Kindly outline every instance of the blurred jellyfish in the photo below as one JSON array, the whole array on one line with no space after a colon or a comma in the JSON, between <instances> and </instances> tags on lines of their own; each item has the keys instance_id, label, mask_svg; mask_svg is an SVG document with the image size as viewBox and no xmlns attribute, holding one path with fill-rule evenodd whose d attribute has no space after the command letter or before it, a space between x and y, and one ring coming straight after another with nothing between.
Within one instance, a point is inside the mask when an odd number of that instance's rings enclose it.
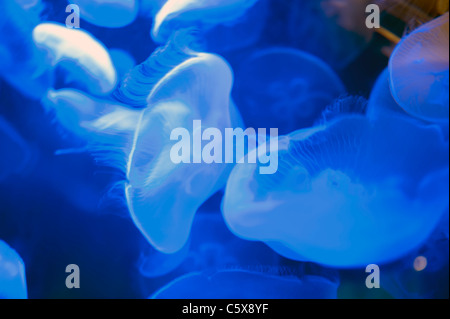
<instances>
[{"instance_id":1,"label":"blurred jellyfish","mask_svg":"<svg viewBox=\"0 0 450 319\"><path fill-rule=\"evenodd\" d=\"M80 6L80 18L94 25L102 27L113 28L119 28L124 27L132 23L136 19L139 9L140 0L68 0L73 4Z\"/></svg>"},{"instance_id":2,"label":"blurred jellyfish","mask_svg":"<svg viewBox=\"0 0 450 319\"><path fill-rule=\"evenodd\" d=\"M359 56L364 49L366 48L372 34L372 30L368 30L365 24L365 8L364 4L366 0L360 1L356 0L309 0L297 1L293 0L288 7L289 12L289 16L288 20L289 24L288 34L292 45L299 49L306 51L320 58L326 62L334 69L343 69Z\"/></svg>"},{"instance_id":3,"label":"blurred jellyfish","mask_svg":"<svg viewBox=\"0 0 450 319\"><path fill-rule=\"evenodd\" d=\"M71 89L62 89L60 90L49 90L47 94L41 102L45 109L51 113L54 117L54 121L66 131L79 138L89 143L88 149L95 154L97 158L109 166L117 167L122 169L125 167L127 158L131 149L132 140L142 112L130 108L117 102L96 98L77 90Z\"/></svg>"},{"instance_id":4,"label":"blurred jellyfish","mask_svg":"<svg viewBox=\"0 0 450 319\"><path fill-rule=\"evenodd\" d=\"M333 299L337 298L337 289L339 284L324 277L306 275L299 277L295 275L286 274L283 276L277 274L240 270L226 270L213 273L194 273L186 275L173 281L161 289L151 296L152 299Z\"/></svg>"},{"instance_id":5,"label":"blurred jellyfish","mask_svg":"<svg viewBox=\"0 0 450 319\"><path fill-rule=\"evenodd\" d=\"M134 58L131 54L124 50L120 49L110 49L109 52L110 55L116 70L117 70L118 78L121 79L127 75L135 66L136 62Z\"/></svg>"},{"instance_id":6,"label":"blurred jellyfish","mask_svg":"<svg viewBox=\"0 0 450 319\"><path fill-rule=\"evenodd\" d=\"M25 141L13 127L1 116L0 117L0 182L10 175L10 174L19 173L25 168L30 158L30 153L29 148Z\"/></svg>"},{"instance_id":7,"label":"blurred jellyfish","mask_svg":"<svg viewBox=\"0 0 450 319\"><path fill-rule=\"evenodd\" d=\"M229 98L233 79L230 67L222 58L216 55L192 52L192 57L176 67L166 75L155 85L147 99L148 108L143 111L136 133L127 169L127 178L126 195L131 215L135 223L150 243L158 250L165 253L176 253L186 244L195 213L202 203L217 191L223 187L230 169L230 164L215 161L211 164L196 164L196 159L203 154L189 142L188 150L182 148L183 160L174 159L173 147L179 145L181 136L183 142L192 135L194 139L201 137L203 128L215 128L222 132L226 128L234 128L237 124L233 114L238 114ZM201 127L195 124L197 120L201 120ZM207 131L203 137L207 138Z\"/></svg>"},{"instance_id":8,"label":"blurred jellyfish","mask_svg":"<svg viewBox=\"0 0 450 319\"><path fill-rule=\"evenodd\" d=\"M0 299L27 299L27 287L26 283L24 262L14 249L8 246L4 241L0 240Z\"/></svg>"},{"instance_id":9,"label":"blurred jellyfish","mask_svg":"<svg viewBox=\"0 0 450 319\"><path fill-rule=\"evenodd\" d=\"M188 27L198 26L203 29L209 29L214 26L219 24L230 23L245 14L258 0L168 0L156 15L152 31L152 37L155 42L162 43L166 42L173 32Z\"/></svg>"},{"instance_id":10,"label":"blurred jellyfish","mask_svg":"<svg viewBox=\"0 0 450 319\"><path fill-rule=\"evenodd\" d=\"M397 47L392 56L389 64L391 89L396 102L408 113L421 119L433 122L448 122L449 118L449 14L448 13L422 26L406 37Z\"/></svg>"},{"instance_id":11,"label":"blurred jellyfish","mask_svg":"<svg viewBox=\"0 0 450 319\"><path fill-rule=\"evenodd\" d=\"M45 64L44 54L37 49L33 42L31 34L34 27L39 24L41 12L43 8L41 1L25 1L3 0L0 3L0 11L2 14L0 21L0 77L2 77L19 91L28 97L35 99L41 98L50 85L52 80L51 75Z\"/></svg>"},{"instance_id":12,"label":"blurred jellyfish","mask_svg":"<svg viewBox=\"0 0 450 319\"><path fill-rule=\"evenodd\" d=\"M387 266L383 267L383 275L381 278L381 286L394 297L399 299L448 298L448 281L442 281L443 276L448 276L449 254L449 215L447 210L434 231L422 246L412 252L400 260Z\"/></svg>"},{"instance_id":13,"label":"blurred jellyfish","mask_svg":"<svg viewBox=\"0 0 450 319\"><path fill-rule=\"evenodd\" d=\"M222 209L226 222L233 232L243 238L268 242L278 253L291 259L306 260L337 267L350 267L365 266L373 263L380 264L400 258L423 243L435 227L448 206L448 146L437 127L422 126L403 118L388 117L372 122L363 116L349 115L315 128L298 131L280 139L278 152L279 170L275 175L259 175L256 164L242 164L235 167L228 180Z\"/></svg>"},{"instance_id":14,"label":"blurred jellyfish","mask_svg":"<svg viewBox=\"0 0 450 319\"><path fill-rule=\"evenodd\" d=\"M88 92L97 95L105 95L111 92L115 87L117 80L117 74L107 49L96 39L88 33L79 29L70 29L61 24L53 23L41 23L33 29L33 39L37 47L46 52L48 63L51 67L60 66L66 70L65 82L74 82Z\"/></svg>"},{"instance_id":15,"label":"blurred jellyfish","mask_svg":"<svg viewBox=\"0 0 450 319\"><path fill-rule=\"evenodd\" d=\"M285 48L271 48L256 53L242 63L237 72L235 89L233 95L240 110L247 126L261 128L278 128L281 135L298 129L311 126L320 116L325 107L333 102L337 97L345 92L345 88L336 74L322 61L307 53L293 49Z\"/></svg>"}]
</instances>

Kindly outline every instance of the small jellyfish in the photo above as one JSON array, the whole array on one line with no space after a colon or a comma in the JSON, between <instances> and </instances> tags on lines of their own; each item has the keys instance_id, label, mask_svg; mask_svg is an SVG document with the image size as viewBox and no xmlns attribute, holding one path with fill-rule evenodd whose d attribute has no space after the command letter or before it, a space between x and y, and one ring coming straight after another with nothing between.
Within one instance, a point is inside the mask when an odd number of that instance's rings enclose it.
<instances>
[{"instance_id":1,"label":"small jellyfish","mask_svg":"<svg viewBox=\"0 0 450 319\"><path fill-rule=\"evenodd\" d=\"M186 275L175 280L165 286L151 296L152 299L337 299L337 293L338 283L325 277L308 275L300 276L286 274L283 276L276 274L252 271L240 270L226 270L213 273L194 273Z\"/></svg>"},{"instance_id":2,"label":"small jellyfish","mask_svg":"<svg viewBox=\"0 0 450 319\"><path fill-rule=\"evenodd\" d=\"M223 161L214 159L210 165L203 161L206 148L201 151L201 145L190 141L191 136L194 140L209 138L210 130L202 133L203 129L214 128L222 132L227 128L233 128L237 125L235 117L238 113L230 99L230 94L233 78L232 72L228 64L219 56L205 53L192 53L192 57L179 65L167 74L155 85L147 99L148 108L144 109L136 133L128 163L126 194L129 209L134 222L151 244L160 251L166 253L175 253L183 247L188 239L194 215L202 203L224 186L231 166ZM214 133L209 139L217 139ZM219 150L210 150L210 155ZM181 144L185 146L175 151Z\"/></svg>"},{"instance_id":3,"label":"small jellyfish","mask_svg":"<svg viewBox=\"0 0 450 319\"><path fill-rule=\"evenodd\" d=\"M248 127L263 128L279 128L280 134L286 134L295 130L313 125L327 105L331 104L338 97L346 91L339 77L324 62L309 54L298 50L287 48L271 48L255 53L243 62L237 72L235 87L233 93L236 103L240 109L245 123Z\"/></svg>"},{"instance_id":4,"label":"small jellyfish","mask_svg":"<svg viewBox=\"0 0 450 319\"><path fill-rule=\"evenodd\" d=\"M93 97L83 92L73 89L63 89L59 90L49 90L47 94L41 101L43 107L54 116L54 120L63 130L88 143L87 150L93 153L97 160L110 166L122 169L126 166L126 159L129 155L135 131L141 116L141 110L132 109L127 106L117 102ZM59 151L60 155L66 151Z\"/></svg>"},{"instance_id":5,"label":"small jellyfish","mask_svg":"<svg viewBox=\"0 0 450 319\"><path fill-rule=\"evenodd\" d=\"M0 240L0 299L27 299L27 289L24 262L15 250L8 246L4 241Z\"/></svg>"},{"instance_id":6,"label":"small jellyfish","mask_svg":"<svg viewBox=\"0 0 450 319\"><path fill-rule=\"evenodd\" d=\"M245 239L264 241L282 255L290 259L305 260L336 267L354 267L385 263L401 257L423 243L433 230L448 206L448 146L437 127L419 125L414 121L398 117L385 117L373 122L360 115L348 115L314 128L301 130L280 138L278 152L279 170L273 175L261 175L257 169L259 164L240 164L235 166L229 178L222 206L223 215L232 232Z\"/></svg>"},{"instance_id":7,"label":"small jellyfish","mask_svg":"<svg viewBox=\"0 0 450 319\"><path fill-rule=\"evenodd\" d=\"M168 0L156 15L152 31L152 37L156 43L165 43L172 33L180 29L188 27L199 26L204 29L208 29L219 24L230 23L243 15L254 5L259 1L257 0Z\"/></svg>"},{"instance_id":8,"label":"small jellyfish","mask_svg":"<svg viewBox=\"0 0 450 319\"><path fill-rule=\"evenodd\" d=\"M132 23L136 19L139 9L139 0L68 0L73 4L80 6L80 18L90 23L97 26L109 28L119 28L124 27Z\"/></svg>"},{"instance_id":9,"label":"small jellyfish","mask_svg":"<svg viewBox=\"0 0 450 319\"><path fill-rule=\"evenodd\" d=\"M45 64L44 54L34 45L31 34L34 27L40 23L40 17L43 7L41 1L24 1L2 0L0 3L0 10L2 17L0 20L0 76L8 82L16 89L28 97L34 99L39 99L43 96L50 85L52 80L51 74Z\"/></svg>"},{"instance_id":10,"label":"small jellyfish","mask_svg":"<svg viewBox=\"0 0 450 319\"><path fill-rule=\"evenodd\" d=\"M421 119L432 122L448 122L449 118L449 14L448 13L422 26L403 39L393 52L389 63L390 77L390 87L395 100L406 112Z\"/></svg>"},{"instance_id":11,"label":"small jellyfish","mask_svg":"<svg viewBox=\"0 0 450 319\"><path fill-rule=\"evenodd\" d=\"M53 23L41 23L33 29L33 39L37 47L46 52L48 63L51 67L60 66L66 70L65 81L70 82L72 81L81 86L88 92L97 95L107 95L114 89L117 81L117 74L110 56L106 48L96 39L88 33L80 29L70 29L61 24Z\"/></svg>"},{"instance_id":12,"label":"small jellyfish","mask_svg":"<svg viewBox=\"0 0 450 319\"><path fill-rule=\"evenodd\" d=\"M16 173L20 173L26 166L30 158L30 153L29 148L25 141L13 127L0 115L0 182L10 175Z\"/></svg>"}]
</instances>

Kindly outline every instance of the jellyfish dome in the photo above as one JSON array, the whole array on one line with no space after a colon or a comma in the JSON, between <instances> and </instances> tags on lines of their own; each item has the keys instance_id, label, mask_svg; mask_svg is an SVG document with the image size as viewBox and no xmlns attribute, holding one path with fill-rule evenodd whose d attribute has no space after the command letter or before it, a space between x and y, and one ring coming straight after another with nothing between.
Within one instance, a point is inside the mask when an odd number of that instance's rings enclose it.
<instances>
[{"instance_id":1,"label":"jellyfish dome","mask_svg":"<svg viewBox=\"0 0 450 319\"><path fill-rule=\"evenodd\" d=\"M207 29L219 24L228 23L242 16L250 8L259 0L168 0L156 15L152 31L152 37L156 43L165 43L173 32L187 27L198 26Z\"/></svg>"},{"instance_id":2,"label":"jellyfish dome","mask_svg":"<svg viewBox=\"0 0 450 319\"><path fill-rule=\"evenodd\" d=\"M222 207L224 217L231 230L241 238L265 241L280 254L290 259L305 260L336 267L356 267L389 262L405 255L425 241L436 226L448 206L448 146L437 127L423 126L404 118L386 117L373 122L363 116L349 115L311 129L300 130L281 138L278 146L279 169L274 175L259 175L258 164L243 164L235 166L228 181Z\"/></svg>"},{"instance_id":3,"label":"jellyfish dome","mask_svg":"<svg viewBox=\"0 0 450 319\"><path fill-rule=\"evenodd\" d=\"M137 17L139 9L139 0L68 0L73 4L78 5L80 9L80 18L90 23L101 27L116 28L124 27L132 23Z\"/></svg>"},{"instance_id":4,"label":"jellyfish dome","mask_svg":"<svg viewBox=\"0 0 450 319\"><path fill-rule=\"evenodd\" d=\"M117 81L117 73L110 56L105 46L87 32L80 29L70 29L58 23L41 23L34 28L33 33L33 40L38 48L46 53L48 64L53 67L60 66L67 70L67 82L73 81L84 88L87 92L98 95L107 95L114 89Z\"/></svg>"},{"instance_id":5,"label":"jellyfish dome","mask_svg":"<svg viewBox=\"0 0 450 319\"><path fill-rule=\"evenodd\" d=\"M442 16L422 26L403 39L392 54L389 65L390 75L390 86L396 102L408 113L421 119L433 122L448 122L449 118L449 12Z\"/></svg>"},{"instance_id":6,"label":"jellyfish dome","mask_svg":"<svg viewBox=\"0 0 450 319\"><path fill-rule=\"evenodd\" d=\"M201 133L203 129L216 128L222 132L225 128L235 127L237 121L235 117L238 113L230 99L230 94L233 78L232 72L228 64L219 56L210 54L192 52L192 56L165 75L153 88L147 100L148 107L143 110L136 132L127 168L127 177L126 196L131 215L135 223L150 243L158 250L165 253L174 253L180 250L187 242L195 213L202 203L224 186L231 167L224 162L214 161L210 164L197 160L203 153L189 140L205 137L211 132L206 131ZM178 148L180 143L185 146Z\"/></svg>"},{"instance_id":7,"label":"jellyfish dome","mask_svg":"<svg viewBox=\"0 0 450 319\"><path fill-rule=\"evenodd\" d=\"M303 276L300 278L296 276L281 276L269 273L240 270L226 270L213 273L194 273L178 278L159 290L150 297L153 299L336 299L337 295L337 289L339 284L324 277L316 276Z\"/></svg>"},{"instance_id":8,"label":"jellyfish dome","mask_svg":"<svg viewBox=\"0 0 450 319\"><path fill-rule=\"evenodd\" d=\"M344 86L339 78L332 69L319 59L307 53L295 49L278 47L259 51L242 62L236 73L236 82L233 94L236 103L240 109L245 123L248 127L267 128L279 128L280 134L285 134L301 128L310 127L320 116L324 108L345 92Z\"/></svg>"},{"instance_id":9,"label":"jellyfish dome","mask_svg":"<svg viewBox=\"0 0 450 319\"><path fill-rule=\"evenodd\" d=\"M24 262L15 250L8 246L4 241L0 240L0 299L27 299L27 289Z\"/></svg>"}]
</instances>

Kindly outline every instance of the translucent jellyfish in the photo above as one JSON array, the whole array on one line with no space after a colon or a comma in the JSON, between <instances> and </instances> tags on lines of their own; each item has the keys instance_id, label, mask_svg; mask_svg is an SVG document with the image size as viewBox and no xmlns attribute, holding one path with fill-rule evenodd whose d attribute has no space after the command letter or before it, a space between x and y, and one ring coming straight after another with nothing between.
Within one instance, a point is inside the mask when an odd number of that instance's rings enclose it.
<instances>
[{"instance_id":1,"label":"translucent jellyfish","mask_svg":"<svg viewBox=\"0 0 450 319\"><path fill-rule=\"evenodd\" d=\"M386 117L373 122L363 116L349 115L315 128L297 131L280 139L278 152L279 170L273 175L259 175L258 164L246 164L236 165L228 180L222 209L225 220L232 231L240 237L267 242L280 254L291 259L306 260L337 267L354 267L385 263L400 258L423 243L435 227L448 206L448 146L437 127L423 126L404 118Z\"/></svg>"},{"instance_id":2,"label":"translucent jellyfish","mask_svg":"<svg viewBox=\"0 0 450 319\"><path fill-rule=\"evenodd\" d=\"M397 47L391 57L389 65L391 90L396 101L406 112L421 119L434 122L448 122L449 114L449 14L448 13L422 26L406 37Z\"/></svg>"},{"instance_id":3,"label":"translucent jellyfish","mask_svg":"<svg viewBox=\"0 0 450 319\"><path fill-rule=\"evenodd\" d=\"M29 148L25 141L13 127L1 116L0 117L0 182L11 174L18 173L24 169L30 158L30 153Z\"/></svg>"},{"instance_id":4,"label":"translucent jellyfish","mask_svg":"<svg viewBox=\"0 0 450 319\"><path fill-rule=\"evenodd\" d=\"M231 165L215 160L211 164L201 163L197 164L199 156L202 157L202 152L190 142L187 150L180 150L177 154L182 153L183 159L178 158L172 150L183 140L201 137L202 129L215 128L223 132L225 128L234 128L236 121L234 114L238 114L230 100L230 94L233 78L231 70L227 63L219 56L201 53L192 53L192 57L176 67L160 80L153 89L148 98L148 108L143 111L136 133L127 169L127 178L126 195L131 215L135 223L150 243L161 252L172 253L179 251L186 243L195 213L202 203L217 191L223 187ZM205 130L204 139L210 133Z\"/></svg>"},{"instance_id":5,"label":"translucent jellyfish","mask_svg":"<svg viewBox=\"0 0 450 319\"><path fill-rule=\"evenodd\" d=\"M0 77L4 78L9 83L20 92L28 97L35 99L41 98L50 85L52 78L45 65L44 54L37 49L33 42L31 35L32 30L40 21L40 17L43 7L40 1L35 1L28 3L30 1L22 1L4 0L0 2L0 12L2 12L2 17L0 20Z\"/></svg>"},{"instance_id":6,"label":"translucent jellyfish","mask_svg":"<svg viewBox=\"0 0 450 319\"><path fill-rule=\"evenodd\" d=\"M139 9L139 0L70 0L68 1L79 6L80 8L80 15L81 19L88 21L88 22L97 26L111 28L117 28L124 27L132 23L136 19Z\"/></svg>"},{"instance_id":7,"label":"translucent jellyfish","mask_svg":"<svg viewBox=\"0 0 450 319\"><path fill-rule=\"evenodd\" d=\"M127 106L117 102L93 97L83 92L73 89L63 89L59 90L49 90L47 94L41 102L45 109L52 113L57 123L67 131L77 137L96 145L91 145L91 152L96 148L100 151L110 151L114 150L121 151L121 158L117 158L120 162L124 162L129 154L134 134L140 118L141 114L139 110L132 109ZM110 165L117 163L111 158L109 158Z\"/></svg>"},{"instance_id":8,"label":"translucent jellyfish","mask_svg":"<svg viewBox=\"0 0 450 319\"><path fill-rule=\"evenodd\" d=\"M165 43L173 32L180 29L195 26L200 26L207 29L219 24L229 23L235 20L245 14L247 10L253 6L259 0L168 0L157 14L155 18L152 30L152 36L154 40L159 43Z\"/></svg>"},{"instance_id":9,"label":"translucent jellyfish","mask_svg":"<svg viewBox=\"0 0 450 319\"><path fill-rule=\"evenodd\" d=\"M110 56L106 48L96 39L88 33L80 29L70 29L61 24L53 23L41 23L33 29L33 39L37 47L43 50L47 55L48 64L53 67L60 66L67 70L65 79L67 83L72 81L83 87L88 92L98 95L105 95L111 92L115 87L117 80L117 74Z\"/></svg>"},{"instance_id":10,"label":"translucent jellyfish","mask_svg":"<svg viewBox=\"0 0 450 319\"><path fill-rule=\"evenodd\" d=\"M281 276L277 274L239 270L227 270L214 273L195 273L184 276L173 281L161 289L151 296L152 299L333 299L337 298L337 293L338 283L332 281L326 278L317 276L305 276L299 277L292 275Z\"/></svg>"},{"instance_id":11,"label":"translucent jellyfish","mask_svg":"<svg viewBox=\"0 0 450 319\"><path fill-rule=\"evenodd\" d=\"M279 128L280 134L286 134L295 130L313 125L327 105L331 104L335 99L345 92L345 88L339 78L324 62L309 54L298 50L287 48L270 48L256 53L244 61L238 69L233 96L241 111L245 123L248 127L261 128Z\"/></svg>"},{"instance_id":12,"label":"translucent jellyfish","mask_svg":"<svg viewBox=\"0 0 450 319\"><path fill-rule=\"evenodd\" d=\"M0 240L0 299L27 299L27 291L24 262L15 250L8 246L4 241Z\"/></svg>"}]
</instances>

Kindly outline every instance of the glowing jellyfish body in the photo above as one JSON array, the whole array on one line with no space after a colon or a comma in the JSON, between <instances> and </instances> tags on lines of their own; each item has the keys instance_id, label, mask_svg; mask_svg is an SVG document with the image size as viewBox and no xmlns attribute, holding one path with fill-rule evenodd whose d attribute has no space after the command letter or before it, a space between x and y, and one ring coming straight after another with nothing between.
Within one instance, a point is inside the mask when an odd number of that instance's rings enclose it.
<instances>
[{"instance_id":1,"label":"glowing jellyfish body","mask_svg":"<svg viewBox=\"0 0 450 319\"><path fill-rule=\"evenodd\" d=\"M80 15L81 19L85 20L92 24L102 27L113 28L117 28L124 27L132 23L136 19L139 9L139 0L69 0L70 2L79 6L80 8Z\"/></svg>"},{"instance_id":2,"label":"glowing jellyfish body","mask_svg":"<svg viewBox=\"0 0 450 319\"><path fill-rule=\"evenodd\" d=\"M406 37L397 47L391 57L389 65L391 90L396 101L406 112L421 119L433 122L448 122L449 114L449 14L448 13L422 26Z\"/></svg>"},{"instance_id":3,"label":"glowing jellyfish body","mask_svg":"<svg viewBox=\"0 0 450 319\"><path fill-rule=\"evenodd\" d=\"M141 114L138 110L131 109L126 106L113 101L99 99L77 90L71 89L56 90L58 91L50 90L42 101L43 106L48 110L54 113L55 119L58 123L68 131L79 137L90 140L106 143L109 141L118 143L121 136L131 142Z\"/></svg>"},{"instance_id":4,"label":"glowing jellyfish body","mask_svg":"<svg viewBox=\"0 0 450 319\"><path fill-rule=\"evenodd\" d=\"M27 299L27 291L24 262L15 250L8 246L4 241L0 240L0 299Z\"/></svg>"},{"instance_id":5,"label":"glowing jellyfish body","mask_svg":"<svg viewBox=\"0 0 450 319\"><path fill-rule=\"evenodd\" d=\"M40 1L34 1L31 5L24 2L20 3L12 0L4 0L0 2L0 12L2 12L2 18L0 22L0 77L2 77L19 91L28 97L35 99L40 99L51 84L51 76L45 65L44 56L34 45L31 35L32 30L40 21L40 14L42 9L42 5Z\"/></svg>"},{"instance_id":6,"label":"glowing jellyfish body","mask_svg":"<svg viewBox=\"0 0 450 319\"><path fill-rule=\"evenodd\" d=\"M88 33L79 29L70 29L61 24L53 23L41 23L33 29L33 39L37 47L43 50L47 55L48 63L52 66L61 66L67 70L66 82L72 81L82 86L88 92L98 95L105 95L111 92L115 87L117 80L117 74L107 49L96 39Z\"/></svg>"},{"instance_id":7,"label":"glowing jellyfish body","mask_svg":"<svg viewBox=\"0 0 450 319\"><path fill-rule=\"evenodd\" d=\"M300 278L295 276L279 276L270 274L240 270L229 270L227 271L219 271L213 274L193 273L180 278L170 283L155 293L151 298L154 299L336 299L338 284L326 278L317 276L305 276Z\"/></svg>"},{"instance_id":8,"label":"glowing jellyfish body","mask_svg":"<svg viewBox=\"0 0 450 319\"><path fill-rule=\"evenodd\" d=\"M198 26L205 28L210 28L213 26L233 21L245 14L247 10L253 6L259 0L168 0L156 15L152 31L152 36L155 41L159 43L163 43L167 41L171 34L176 31L187 27Z\"/></svg>"},{"instance_id":9,"label":"glowing jellyfish body","mask_svg":"<svg viewBox=\"0 0 450 319\"><path fill-rule=\"evenodd\" d=\"M297 129L311 126L319 117L326 106L330 104L346 90L338 77L324 62L309 54L298 50L286 48L272 48L258 52L242 63L237 72L235 88L233 94L237 104L240 108L244 121L248 127L261 128L279 128L280 134L286 134Z\"/></svg>"},{"instance_id":10,"label":"glowing jellyfish body","mask_svg":"<svg viewBox=\"0 0 450 319\"><path fill-rule=\"evenodd\" d=\"M27 144L14 128L4 119L0 115L0 182L11 174L21 172L24 168L30 156Z\"/></svg>"},{"instance_id":11,"label":"glowing jellyfish body","mask_svg":"<svg viewBox=\"0 0 450 319\"><path fill-rule=\"evenodd\" d=\"M202 161L198 164L193 162L204 154L196 148L188 141L189 146L182 150L184 160L180 160L172 150L178 143L174 139L185 141L191 137L195 139L202 138L202 129L215 128L222 131L226 128L234 127L231 110L234 105L229 101L233 75L228 65L221 57L209 54L196 54L175 68L159 81L148 97L148 108L143 111L136 133L128 165L126 195L131 215L135 223L152 245L163 253L174 253L181 249L187 241L194 215L202 203L223 186L230 168L229 164L215 162L208 164ZM201 120L201 128L193 124L197 120Z\"/></svg>"},{"instance_id":12,"label":"glowing jellyfish body","mask_svg":"<svg viewBox=\"0 0 450 319\"><path fill-rule=\"evenodd\" d=\"M305 260L338 267L355 267L375 263L380 264L403 256L424 242L438 222L448 205L448 147L436 127L422 127L404 118L386 118L373 122L364 117L355 115L342 118L320 127L298 131L280 139L278 152L279 170L273 175L259 175L256 164L242 164L235 167L229 178L223 203L223 213L228 225L233 232L243 238L268 242L280 254L290 259Z\"/></svg>"}]
</instances>

